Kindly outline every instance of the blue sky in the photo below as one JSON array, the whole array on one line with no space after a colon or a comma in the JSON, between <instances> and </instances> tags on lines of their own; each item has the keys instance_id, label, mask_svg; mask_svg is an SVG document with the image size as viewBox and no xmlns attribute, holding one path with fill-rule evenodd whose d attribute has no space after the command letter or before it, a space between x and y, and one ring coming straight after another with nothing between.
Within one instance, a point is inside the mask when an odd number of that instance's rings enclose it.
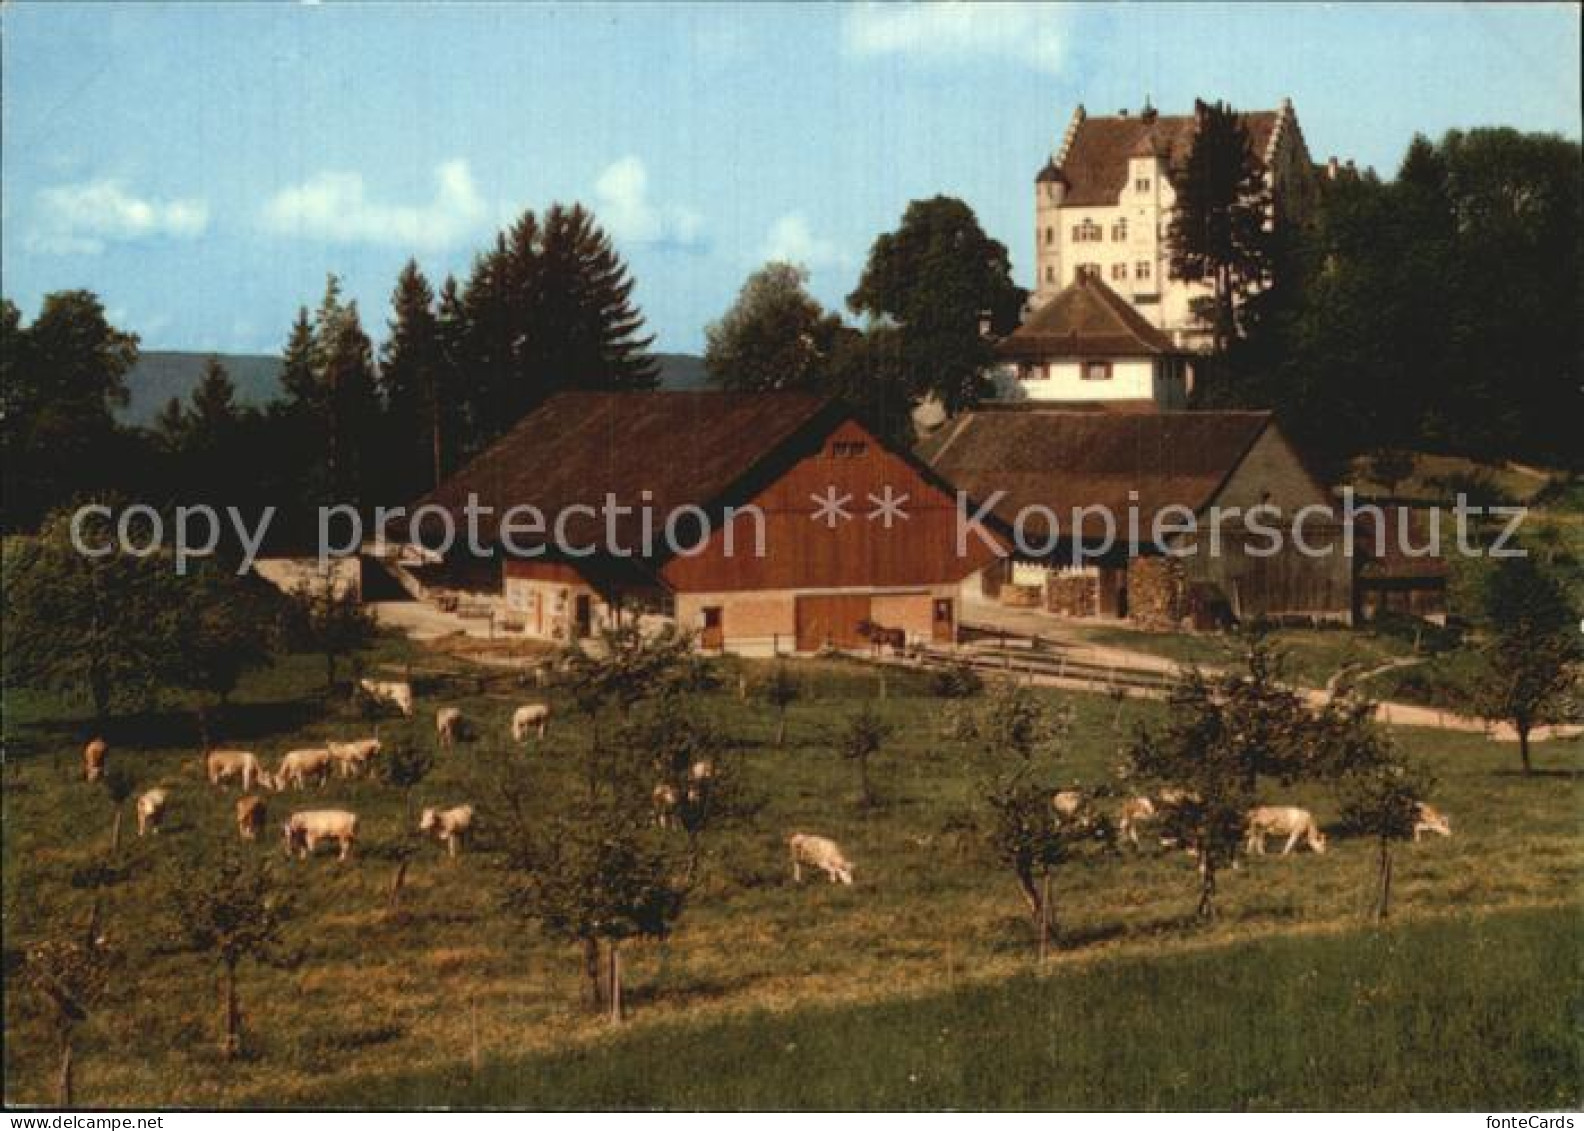
<instances>
[{"instance_id":1,"label":"blue sky","mask_svg":"<svg viewBox=\"0 0 1584 1131\"><path fill-rule=\"evenodd\" d=\"M1031 283L1031 179L1081 100L1093 114L1138 107L1147 93L1164 112L1183 112L1197 94L1256 109L1290 95L1315 158L1335 153L1391 173L1413 133L1495 124L1580 136L1580 11L1572 5L1266 5L772 6L72 5L21 3L2 8L3 289L30 317L47 291L86 286L149 348L277 352L297 305L317 301L326 271L340 273L375 336L383 335L389 292L408 254L436 278L465 271L474 253L521 208L578 198L594 208L635 270L638 298L662 349L694 351L749 272L770 256L804 261L820 298L835 306L852 289L873 236L895 225L908 200L941 192L963 197L1010 250L1019 281Z\"/></svg>"}]
</instances>

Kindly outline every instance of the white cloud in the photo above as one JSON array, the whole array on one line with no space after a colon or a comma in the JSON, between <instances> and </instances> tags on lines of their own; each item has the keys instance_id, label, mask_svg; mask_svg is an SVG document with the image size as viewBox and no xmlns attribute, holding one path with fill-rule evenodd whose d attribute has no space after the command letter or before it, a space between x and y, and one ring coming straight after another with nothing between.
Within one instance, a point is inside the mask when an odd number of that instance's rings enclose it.
<instances>
[{"instance_id":1,"label":"white cloud","mask_svg":"<svg viewBox=\"0 0 1584 1131\"><path fill-rule=\"evenodd\" d=\"M1060 71L1064 59L1067 15L1061 5L1026 3L970 3L952 2L893 4L865 3L847 11L841 37L847 54L858 56L898 55L938 62L955 62L976 57L1018 63L1053 73Z\"/></svg>"},{"instance_id":2,"label":"white cloud","mask_svg":"<svg viewBox=\"0 0 1584 1131\"><path fill-rule=\"evenodd\" d=\"M767 261L781 261L800 264L812 270L827 267L839 267L848 265L849 258L835 242L815 237L807 217L798 210L781 215L771 225L761 257Z\"/></svg>"},{"instance_id":3,"label":"white cloud","mask_svg":"<svg viewBox=\"0 0 1584 1131\"><path fill-rule=\"evenodd\" d=\"M476 234L487 221L490 212L476 188L467 162L458 158L437 167L435 196L428 203L416 205L390 204L371 199L360 174L353 172L323 172L298 185L281 190L264 208L266 226L277 233L341 244L362 243L425 251L448 249Z\"/></svg>"},{"instance_id":4,"label":"white cloud","mask_svg":"<svg viewBox=\"0 0 1584 1131\"><path fill-rule=\"evenodd\" d=\"M619 241L636 244L664 243L685 246L697 244L702 230L702 217L687 208L664 208L654 205L648 198L648 174L642 160L635 156L626 156L609 165L599 176L594 187L595 211L600 224Z\"/></svg>"},{"instance_id":5,"label":"white cloud","mask_svg":"<svg viewBox=\"0 0 1584 1131\"><path fill-rule=\"evenodd\" d=\"M119 179L109 178L42 189L38 195L40 225L26 237L28 246L33 250L61 254L98 254L111 242L128 242L156 238L190 239L203 233L208 226L209 208L203 200L190 198L166 200L145 199L132 194Z\"/></svg>"}]
</instances>

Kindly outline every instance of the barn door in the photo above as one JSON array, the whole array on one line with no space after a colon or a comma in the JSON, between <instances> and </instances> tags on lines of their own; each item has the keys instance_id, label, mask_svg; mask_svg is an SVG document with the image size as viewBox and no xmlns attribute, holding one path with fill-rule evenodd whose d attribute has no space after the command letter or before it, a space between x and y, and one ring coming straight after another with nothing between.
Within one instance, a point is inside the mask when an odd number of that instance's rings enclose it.
<instances>
[{"instance_id":1,"label":"barn door","mask_svg":"<svg viewBox=\"0 0 1584 1131\"><path fill-rule=\"evenodd\" d=\"M859 623L870 618L871 608L869 595L824 595L796 597L796 623L797 649L804 652L815 651L828 644L838 648L858 648L866 645L858 630Z\"/></svg>"},{"instance_id":2,"label":"barn door","mask_svg":"<svg viewBox=\"0 0 1584 1131\"><path fill-rule=\"evenodd\" d=\"M949 598L937 598L932 603L932 642L937 643L952 643L955 639L955 624L953 600Z\"/></svg>"},{"instance_id":3,"label":"barn door","mask_svg":"<svg viewBox=\"0 0 1584 1131\"><path fill-rule=\"evenodd\" d=\"M702 608L703 624L699 642L703 648L717 650L722 649L724 645L723 608L716 606Z\"/></svg>"}]
</instances>

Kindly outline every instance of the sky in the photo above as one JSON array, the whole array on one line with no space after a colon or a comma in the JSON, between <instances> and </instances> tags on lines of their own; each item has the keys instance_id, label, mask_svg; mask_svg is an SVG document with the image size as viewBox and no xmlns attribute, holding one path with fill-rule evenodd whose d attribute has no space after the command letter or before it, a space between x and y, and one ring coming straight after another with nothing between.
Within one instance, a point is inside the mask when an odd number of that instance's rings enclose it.
<instances>
[{"instance_id":1,"label":"sky","mask_svg":"<svg viewBox=\"0 0 1584 1131\"><path fill-rule=\"evenodd\" d=\"M944 194L962 197L1009 250L1018 281L1032 285L1032 176L1057 144L1077 103L1100 115L1152 101L1163 113L1186 113L1196 95L1253 110L1291 97L1313 157L1347 157L1390 176L1413 135L1497 124L1580 137L1580 9L1572 5L947 4L923 5L75 5L17 2L0 7L0 288L30 319L47 292L87 287L146 348L278 353L298 305L315 305L330 271L340 276L376 339L385 335L390 293L404 260L414 256L433 280L466 273L474 255L523 209L579 200L592 208L637 276L636 297L661 350L701 352L705 326L729 307L745 277L769 258L804 263L820 300L840 308L877 233L894 228L909 200Z\"/></svg>"}]
</instances>

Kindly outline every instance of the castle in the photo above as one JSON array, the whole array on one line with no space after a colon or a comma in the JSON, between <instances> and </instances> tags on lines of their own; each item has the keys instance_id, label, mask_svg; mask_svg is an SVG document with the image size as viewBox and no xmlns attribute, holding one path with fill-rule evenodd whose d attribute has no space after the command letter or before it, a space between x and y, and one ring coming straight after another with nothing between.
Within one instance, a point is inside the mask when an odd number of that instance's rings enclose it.
<instances>
[{"instance_id":1,"label":"castle","mask_svg":"<svg viewBox=\"0 0 1584 1131\"><path fill-rule=\"evenodd\" d=\"M1210 294L1208 285L1171 277L1168 232L1175 196L1172 179L1187 158L1204 105L1198 101L1191 115L1162 116L1146 103L1141 113L1092 118L1078 105L1057 150L1035 177L1036 286L1030 305L1034 313L1082 276L1098 279L1121 296L1178 349L1189 353L1208 346L1208 331L1192 314L1192 299ZM1317 189L1317 178L1291 101L1285 98L1276 110L1247 112L1241 116L1271 192L1284 216L1299 217L1308 209Z\"/></svg>"}]
</instances>

